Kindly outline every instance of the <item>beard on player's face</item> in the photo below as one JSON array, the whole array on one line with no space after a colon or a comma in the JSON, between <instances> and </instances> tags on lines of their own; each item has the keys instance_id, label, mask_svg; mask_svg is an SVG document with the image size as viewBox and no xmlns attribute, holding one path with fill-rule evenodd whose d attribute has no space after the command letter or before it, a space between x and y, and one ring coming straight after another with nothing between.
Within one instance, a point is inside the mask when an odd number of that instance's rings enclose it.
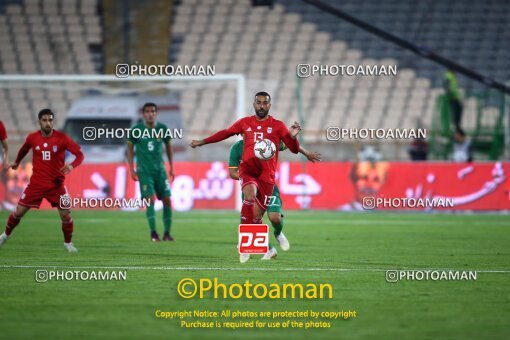
<instances>
[{"instance_id":1,"label":"beard on player's face","mask_svg":"<svg viewBox=\"0 0 510 340\"><path fill-rule=\"evenodd\" d=\"M40 121L40 127L43 132L47 134L51 133L51 132L53 129L53 122L51 121L44 120Z\"/></svg>"},{"instance_id":2,"label":"beard on player's face","mask_svg":"<svg viewBox=\"0 0 510 340\"><path fill-rule=\"evenodd\" d=\"M48 124L45 124L41 127L44 132L47 133L51 132L52 128L52 126Z\"/></svg>"},{"instance_id":3,"label":"beard on player's face","mask_svg":"<svg viewBox=\"0 0 510 340\"><path fill-rule=\"evenodd\" d=\"M256 111L256 115L260 118L265 118L268 114L269 110L265 110L262 108L260 108L255 110Z\"/></svg>"}]
</instances>

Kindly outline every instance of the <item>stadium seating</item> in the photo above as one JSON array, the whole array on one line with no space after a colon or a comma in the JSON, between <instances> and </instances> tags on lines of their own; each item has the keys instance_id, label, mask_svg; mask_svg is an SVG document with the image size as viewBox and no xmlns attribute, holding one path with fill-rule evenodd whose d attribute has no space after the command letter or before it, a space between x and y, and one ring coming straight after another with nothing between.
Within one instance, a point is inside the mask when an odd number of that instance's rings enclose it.
<instances>
[{"instance_id":1,"label":"stadium seating","mask_svg":"<svg viewBox=\"0 0 510 340\"><path fill-rule=\"evenodd\" d=\"M278 4L271 9L267 7L251 7L250 1L238 1L235 6L224 0L198 2L184 0L177 8L172 30L175 42L173 46L175 64L215 64L217 73L233 72L246 74L248 78L248 94L256 91L251 80L266 80L268 84L259 88L273 88L273 111L285 120L297 119L296 90L296 65L301 64L397 64L397 60L389 58L374 59L368 58L359 50L351 48L344 40L335 38L331 33L319 30L316 24L308 22L299 14L287 12L286 7ZM323 139L323 127L331 125L354 127L394 127L397 121L401 127L415 127L418 115L425 120L430 119L434 106L435 95L439 92L431 89L430 82L427 78L419 78L412 69L399 68L398 77L313 77L302 80L303 113L306 117L307 139L313 141ZM183 104L187 122L193 126L192 130L201 130L206 126L211 130L217 129L234 120L234 99L229 97L226 103L220 95L222 88L215 91L205 90L194 102ZM203 117L212 115L216 118L201 126L204 122ZM250 103L245 108L251 113Z\"/></svg>"},{"instance_id":2,"label":"stadium seating","mask_svg":"<svg viewBox=\"0 0 510 340\"><path fill-rule=\"evenodd\" d=\"M470 0L432 1L411 3L407 1L347 0L338 1L326 0L331 5L375 26L414 43L419 46L427 47L446 57L476 69L486 75L501 81L510 79L510 63L509 35L506 25L510 11L510 3L504 0L488 2ZM402 49L396 47L344 21L325 13L310 5L301 1L285 0L277 0L288 11L301 15L303 21L315 23L319 30L329 32L336 38L344 40L350 47L361 50L367 57L379 59L389 56L398 60L400 65L412 67L418 76L430 79L434 87L441 87L443 68ZM482 89L483 85L465 78L459 78L459 85L469 91L473 89Z\"/></svg>"},{"instance_id":3,"label":"stadium seating","mask_svg":"<svg viewBox=\"0 0 510 340\"><path fill-rule=\"evenodd\" d=\"M442 93L442 80L444 69L426 60L419 58L330 15L324 13L301 1L282 0L272 7L251 7L250 0L238 1L234 7L229 0L195 1L183 0L177 8L173 28L173 62L180 64L199 63L215 64L217 72L242 72L248 76L248 94L256 90L251 84L253 80L263 79L272 84L260 88L273 88L274 110L285 120L296 118L296 63L398 65L398 77L315 77L302 80L303 111L308 132L307 139L311 141L321 140L324 126L337 125L352 127L416 127L418 123L429 127L438 94ZM475 64L480 71L488 70L497 54L474 48L472 40L459 38L465 33L461 28L463 16L457 13L451 17L443 14L455 9L468 16L478 16L474 12L485 6L479 2L472 8L464 8L454 1L452 5L412 5L399 1L389 3L372 0L361 2L343 0L341 8L373 24L396 34L430 47L458 61L467 55L472 57L472 64L483 59L483 64ZM206 96L198 94L195 102L185 104L186 121L197 131L207 127L214 130L233 120L234 103L221 101L220 90L208 91ZM467 99L465 109L466 127L472 126L475 109L471 99ZM489 31L506 22L493 10L490 17L495 20ZM445 24L452 29L446 43L442 43ZM423 11L432 11L430 16L420 21L411 17L422 15ZM497 51L497 34L486 47ZM204 117L213 115L218 118L202 126ZM460 84L473 87L473 83L460 77ZM459 50L467 52L456 58ZM424 7L419 12L415 6ZM245 109L252 111L248 103Z\"/></svg>"},{"instance_id":4,"label":"stadium seating","mask_svg":"<svg viewBox=\"0 0 510 340\"><path fill-rule=\"evenodd\" d=\"M102 44L102 35L100 19L97 13L97 0L73 0L69 1L59 0L26 0L5 2L0 7L0 73L5 74L96 74L100 69L101 65L94 62L90 47ZM51 88L0 89L0 111L9 131L32 129L36 122L34 113L43 107L51 107L59 114L59 121L62 123L70 104L79 94L62 90L62 85L56 85Z\"/></svg>"},{"instance_id":5,"label":"stadium seating","mask_svg":"<svg viewBox=\"0 0 510 340\"><path fill-rule=\"evenodd\" d=\"M431 62L417 57L301 1L278 0L273 7L252 7L250 0L182 0L176 2L169 30L172 37L169 64L215 64L217 73L244 73L247 77L247 95L262 89L268 90L274 97L273 112L287 122L298 118L298 108L302 108L306 129L305 140L309 142L324 141L324 128L331 125L347 127L415 127L419 124L430 126L437 95L443 92L441 82L444 70ZM99 0L0 0L0 72L6 74L82 74L101 73L104 66L101 54L103 39L101 20L98 10ZM461 0L444 3L410 3L399 0L388 2L346 0L337 5L343 10L402 37L431 48L453 59L472 65L497 79L508 79L510 74L508 40L508 30L502 29L506 22L504 11L498 12L499 6L487 6L483 2L469 1L472 6L462 6ZM182 92L182 106L185 126L192 138L218 129L235 120L235 95L233 84ZM0 89L0 112L10 130L26 129L27 122L35 124L33 112L43 106L52 106L63 119L69 104L80 94L57 87L50 89ZM297 101L296 64L329 64L398 65L398 76L373 77L325 76L301 79L301 106ZM475 125L476 101L465 99L465 127ZM476 89L475 84L459 77L462 89ZM253 112L249 100L245 104L246 112ZM479 12L486 16L487 22L481 23Z\"/></svg>"}]
</instances>

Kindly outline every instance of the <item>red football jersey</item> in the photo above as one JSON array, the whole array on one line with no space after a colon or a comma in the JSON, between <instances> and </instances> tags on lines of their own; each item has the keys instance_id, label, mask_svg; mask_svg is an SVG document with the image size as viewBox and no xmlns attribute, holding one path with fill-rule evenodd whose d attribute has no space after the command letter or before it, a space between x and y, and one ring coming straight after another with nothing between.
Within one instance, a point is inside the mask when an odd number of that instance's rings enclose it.
<instances>
[{"instance_id":1,"label":"red football jersey","mask_svg":"<svg viewBox=\"0 0 510 340\"><path fill-rule=\"evenodd\" d=\"M243 134L244 144L243 155L241 163L239 167L240 172L244 172L267 182L271 183L275 183L275 174L277 166L280 142L283 141L289 149L294 153L298 153L299 149L299 143L297 139L293 139L284 123L270 116L266 119L262 121L257 120L256 116L249 116L236 121L232 126L215 134L204 140L207 143L212 143L220 141L229 137L235 134ZM276 145L276 153L274 157L269 160L261 160L256 157L254 153L255 142L262 139L269 139Z\"/></svg>"},{"instance_id":2,"label":"red football jersey","mask_svg":"<svg viewBox=\"0 0 510 340\"><path fill-rule=\"evenodd\" d=\"M23 157L27 154L30 149L33 151L33 174L30 180L31 185L53 187L64 182L65 177L61 170L65 163L66 149L77 157L71 164L74 168L79 165L83 159L83 155L78 145L65 134L54 129L52 135L48 137L44 137L39 131L29 134L19 152L15 162L19 163Z\"/></svg>"}]
</instances>

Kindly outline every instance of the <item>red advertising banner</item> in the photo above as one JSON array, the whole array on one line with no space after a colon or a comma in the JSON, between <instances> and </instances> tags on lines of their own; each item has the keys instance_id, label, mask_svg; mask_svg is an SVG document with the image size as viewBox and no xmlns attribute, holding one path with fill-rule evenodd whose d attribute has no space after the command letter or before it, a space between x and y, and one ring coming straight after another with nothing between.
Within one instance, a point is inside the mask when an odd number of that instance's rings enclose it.
<instances>
[{"instance_id":1,"label":"red advertising banner","mask_svg":"<svg viewBox=\"0 0 510 340\"><path fill-rule=\"evenodd\" d=\"M510 210L510 183L506 175L510 173L510 162L482 163L436 163L420 162L412 163L382 162L374 163L366 162L352 163L328 162L316 163L280 162L277 177L277 183L282 197L284 209L324 209L349 211L373 209L380 210ZM171 183L173 208L178 211L186 211L194 209L234 209L239 184L229 178L227 164L220 162L177 162L175 166L175 180ZM88 164L76 168L66 179L66 185L71 197L90 198L140 198L139 184L131 179L127 164ZM31 175L31 165L27 164L14 171L4 174L0 186L0 201L7 210L14 208ZM49 204L45 201L40 208L49 208Z\"/></svg>"},{"instance_id":2,"label":"red advertising banner","mask_svg":"<svg viewBox=\"0 0 510 340\"><path fill-rule=\"evenodd\" d=\"M510 173L510 163L469 163L389 162L361 162L357 163L331 163L307 164L305 169L301 163L280 163L278 183L285 209L307 208L312 209L327 209L349 211L364 210L371 207L363 207L364 199L373 197L391 203L384 206L377 206L377 210L405 209L416 210L430 210L430 204L423 208L419 202L443 202L446 207L436 205L432 210L510 210L510 183L506 175ZM409 202L408 207L401 206L404 199Z\"/></svg>"}]
</instances>

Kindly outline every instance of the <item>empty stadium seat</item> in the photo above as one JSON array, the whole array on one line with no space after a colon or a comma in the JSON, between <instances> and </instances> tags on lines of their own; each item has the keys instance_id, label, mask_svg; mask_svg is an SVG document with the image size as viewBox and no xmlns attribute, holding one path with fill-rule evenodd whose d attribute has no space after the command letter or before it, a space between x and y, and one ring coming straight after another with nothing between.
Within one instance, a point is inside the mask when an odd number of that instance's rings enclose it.
<instances>
[{"instance_id":1,"label":"empty stadium seat","mask_svg":"<svg viewBox=\"0 0 510 340\"><path fill-rule=\"evenodd\" d=\"M0 14L0 38L2 42L2 48L0 52L0 74L92 74L97 73L97 66L93 64L89 45L102 42L100 18L96 13L97 0L22 0L17 4L7 5L4 14ZM34 112L42 107L54 107L61 113L59 121L63 122L72 98L64 95L64 91L50 92L43 96L38 92L23 97L25 103L20 105L19 98L10 95L6 97L8 107L12 107L12 101L16 101L16 110L6 110L10 118L5 118L2 110L2 119L16 125L15 129L32 129L26 126L27 119L35 125Z\"/></svg>"}]
</instances>

